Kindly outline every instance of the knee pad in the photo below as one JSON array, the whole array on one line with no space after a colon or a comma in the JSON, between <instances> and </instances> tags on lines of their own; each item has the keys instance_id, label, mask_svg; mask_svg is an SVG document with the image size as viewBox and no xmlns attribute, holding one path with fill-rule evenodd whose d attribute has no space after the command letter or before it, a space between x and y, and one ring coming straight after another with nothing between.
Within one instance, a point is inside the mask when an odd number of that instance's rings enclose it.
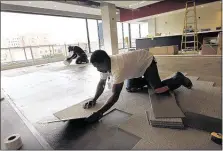
<instances>
[{"instance_id":1,"label":"knee pad","mask_svg":"<svg viewBox=\"0 0 223 151\"><path fill-rule=\"evenodd\" d=\"M159 94L164 93L169 91L169 88L166 86L162 86L164 87L157 88L155 89L155 93Z\"/></svg>"}]
</instances>

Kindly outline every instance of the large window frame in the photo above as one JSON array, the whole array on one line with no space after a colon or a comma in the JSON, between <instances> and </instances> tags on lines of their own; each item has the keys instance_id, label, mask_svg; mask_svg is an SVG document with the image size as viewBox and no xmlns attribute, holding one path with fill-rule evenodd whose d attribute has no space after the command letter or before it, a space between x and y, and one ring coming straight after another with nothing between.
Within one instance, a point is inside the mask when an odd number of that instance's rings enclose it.
<instances>
[{"instance_id":1,"label":"large window frame","mask_svg":"<svg viewBox=\"0 0 223 151\"><path fill-rule=\"evenodd\" d=\"M87 33L88 39L89 39L88 43L89 47L89 52L92 53L94 51L100 49L100 41L99 37L98 24L98 20L94 19L86 19ZM96 44L96 48L95 46L94 49L93 48L93 42L91 38L92 38L96 39L95 38L94 36L97 36L97 40L95 44ZM90 30L91 27L91 30L95 30L94 32L98 33L96 35L93 35L93 32L91 31ZM94 25L95 22L96 24L96 25L95 29L92 29L92 28ZM91 50L93 49L93 51ZM90 24L92 25L89 25Z\"/></svg>"},{"instance_id":2,"label":"large window frame","mask_svg":"<svg viewBox=\"0 0 223 151\"><path fill-rule=\"evenodd\" d=\"M95 20L97 24L97 29L94 30L97 30L98 34L98 44L99 48L97 49L101 49L101 43L99 35L99 22L102 22L102 20L95 19L89 18L74 17L68 16L62 16L41 14L30 14L32 15L40 15L47 16L62 17L77 18L81 19L85 19L86 23L86 27L87 35L86 34L88 49L87 51L90 53L92 53L91 48L91 43L89 33L88 19ZM126 49L125 42L126 31L124 34L124 24L123 22L119 22L121 24L122 38L122 47L119 47L119 49ZM132 48L132 40L131 25L130 23L126 23L128 24L128 34L127 32L128 36L129 43L130 48ZM142 32L141 34L142 30L141 32L141 26L139 22L138 25L139 23L138 29L139 27L139 38L141 38ZM15 13L21 14L29 14L29 13L18 12ZM27 60L27 56L26 51L24 51L26 60ZM6 13L9 11L3 11L1 12L6 12ZM10 13L14 13L16 12L8 12ZM118 31L117 29L117 33L118 35ZM116 22L118 23L118 21ZM117 27L117 24L116 25Z\"/></svg>"},{"instance_id":3,"label":"large window frame","mask_svg":"<svg viewBox=\"0 0 223 151\"><path fill-rule=\"evenodd\" d=\"M130 24L130 31L131 37L130 35L131 39L130 47L133 48L131 47L135 48L135 46L133 47L133 44L136 45L135 42L136 41L132 41L139 38L141 38L141 31L140 24L138 23L134 23L132 24ZM137 29L138 30L138 34L136 31L135 35L136 34L138 35L136 36L134 35L133 37L133 32L132 32L133 26L134 24L135 28L134 26L135 30L133 30L134 31Z\"/></svg>"}]
</instances>

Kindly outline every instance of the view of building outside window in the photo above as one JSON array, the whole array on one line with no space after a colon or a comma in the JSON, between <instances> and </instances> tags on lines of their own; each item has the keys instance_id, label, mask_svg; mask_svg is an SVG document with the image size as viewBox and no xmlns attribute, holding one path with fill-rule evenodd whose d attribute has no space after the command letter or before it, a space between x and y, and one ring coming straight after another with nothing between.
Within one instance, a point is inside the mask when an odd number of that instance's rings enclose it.
<instances>
[{"instance_id":1,"label":"view of building outside window","mask_svg":"<svg viewBox=\"0 0 223 151\"><path fill-rule=\"evenodd\" d=\"M104 49L104 45L103 32L102 20L98 20L98 27L99 37L99 41L100 49Z\"/></svg>"},{"instance_id":2,"label":"view of building outside window","mask_svg":"<svg viewBox=\"0 0 223 151\"><path fill-rule=\"evenodd\" d=\"M124 32L124 40L125 40L124 44L124 48L128 48L129 38L129 27L128 23L123 23L123 26L124 30L123 28ZM128 38L128 42L127 40Z\"/></svg>"},{"instance_id":3,"label":"view of building outside window","mask_svg":"<svg viewBox=\"0 0 223 151\"><path fill-rule=\"evenodd\" d=\"M29 14L17 13L5 12L1 12L1 63L11 63L47 60L48 62L52 61L61 61L67 56L68 52L68 46L71 45L75 46L75 45L79 46L88 53L89 51L89 45L90 43L90 52L100 49L104 50L104 44L102 20L87 19L87 25L85 18L81 18L63 17L43 15ZM131 28L131 39L130 41L129 24L127 23L117 22L117 26L118 48L121 49L130 47L135 47L135 40L140 37L139 31L141 28L141 37L146 37L148 34L148 23L141 23L140 27L139 29L139 24L130 24ZM87 28L89 33L89 43L88 42Z\"/></svg>"},{"instance_id":4,"label":"view of building outside window","mask_svg":"<svg viewBox=\"0 0 223 151\"><path fill-rule=\"evenodd\" d=\"M145 38L148 37L148 23L142 23L141 22L140 27L141 38Z\"/></svg>"},{"instance_id":5,"label":"view of building outside window","mask_svg":"<svg viewBox=\"0 0 223 151\"><path fill-rule=\"evenodd\" d=\"M87 19L88 25L89 34L90 44L91 52L95 52L94 51L99 49L99 44L98 33L97 20L89 19Z\"/></svg>"},{"instance_id":6,"label":"view of building outside window","mask_svg":"<svg viewBox=\"0 0 223 151\"><path fill-rule=\"evenodd\" d=\"M131 47L136 47L136 43L135 42L137 38L140 38L139 31L139 24L130 24L131 28L130 26L131 30Z\"/></svg>"},{"instance_id":7,"label":"view of building outside window","mask_svg":"<svg viewBox=\"0 0 223 151\"><path fill-rule=\"evenodd\" d=\"M1 12L1 48L1 54L3 54L1 57L1 62L16 61L20 61L28 59L36 59L45 59L45 58L58 56L64 57L66 54L68 44L69 45L79 45L83 50L88 50L87 34L86 27L86 23L85 19L74 18L62 17L49 16L43 15L35 15L29 14L15 13Z\"/></svg>"},{"instance_id":8,"label":"view of building outside window","mask_svg":"<svg viewBox=\"0 0 223 151\"><path fill-rule=\"evenodd\" d=\"M122 27L122 23L118 22L117 23L117 29L118 43L118 48L121 49L123 48L123 36Z\"/></svg>"}]
</instances>

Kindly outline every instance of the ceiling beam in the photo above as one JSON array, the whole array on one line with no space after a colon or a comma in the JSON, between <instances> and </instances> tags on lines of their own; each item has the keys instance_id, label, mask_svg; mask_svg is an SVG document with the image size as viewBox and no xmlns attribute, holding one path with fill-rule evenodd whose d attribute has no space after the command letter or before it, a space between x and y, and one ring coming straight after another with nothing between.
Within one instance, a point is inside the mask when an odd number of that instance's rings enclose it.
<instances>
[{"instance_id":1,"label":"ceiling beam","mask_svg":"<svg viewBox=\"0 0 223 151\"><path fill-rule=\"evenodd\" d=\"M29 14L46 15L54 16L67 17L80 18L97 19L101 19L101 16L99 15L93 15L80 13L74 12L65 11L50 9L41 8L33 7L24 6L8 4L1 3L1 10L2 12L6 12L23 13Z\"/></svg>"},{"instance_id":2,"label":"ceiling beam","mask_svg":"<svg viewBox=\"0 0 223 151\"><path fill-rule=\"evenodd\" d=\"M90 0L75 0L71 1L69 0L66 0L62 1L54 1L57 2L69 4L82 6L95 8L99 8L100 10L101 3L99 2L94 1ZM116 9L123 9L121 7L117 7L116 5ZM102 0L101 2L103 2Z\"/></svg>"}]
</instances>

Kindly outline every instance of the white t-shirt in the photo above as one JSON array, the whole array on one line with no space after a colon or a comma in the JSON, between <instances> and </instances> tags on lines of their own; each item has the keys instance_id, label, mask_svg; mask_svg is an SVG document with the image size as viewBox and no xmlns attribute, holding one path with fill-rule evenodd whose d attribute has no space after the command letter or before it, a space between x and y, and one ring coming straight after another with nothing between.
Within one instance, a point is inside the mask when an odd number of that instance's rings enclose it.
<instances>
[{"instance_id":1,"label":"white t-shirt","mask_svg":"<svg viewBox=\"0 0 223 151\"><path fill-rule=\"evenodd\" d=\"M135 51L131 51L129 52L116 55L110 56L111 60L111 73L101 73L101 79L107 79L110 75L111 77L113 85L114 84L118 84L123 82L127 79L137 78L143 76L147 68L149 67L153 60L153 56L149 51L145 50L137 50Z\"/></svg>"}]
</instances>

